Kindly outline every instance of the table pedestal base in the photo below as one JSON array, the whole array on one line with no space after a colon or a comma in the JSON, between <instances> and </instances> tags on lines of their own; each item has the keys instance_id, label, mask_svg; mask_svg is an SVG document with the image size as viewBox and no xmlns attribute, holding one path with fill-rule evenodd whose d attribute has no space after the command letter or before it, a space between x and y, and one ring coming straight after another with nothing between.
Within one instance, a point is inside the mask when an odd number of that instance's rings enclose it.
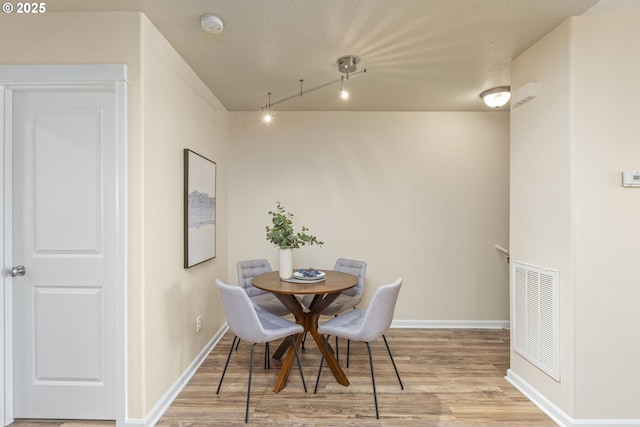
<instances>
[{"instance_id":1,"label":"table pedestal base","mask_svg":"<svg viewBox=\"0 0 640 427\"><path fill-rule=\"evenodd\" d=\"M305 331L312 336L321 353L324 351L325 341L324 337L317 332L318 320L323 310L327 307L338 297L340 293L330 293L323 296L321 295L316 296L309 312L305 312L301 304L294 295L280 294L275 294L280 300L286 306L290 309L296 319L296 322L304 327ZM274 358L281 359L286 351L287 354L282 364L280 372L275 382L273 392L280 392L286 385L290 371L295 361L295 355L291 346L291 340L285 339L273 355ZM330 345L324 358L327 364L333 373L338 383L348 387L349 380L337 361L334 354L333 350ZM300 349L304 333L301 333L295 338L296 348Z\"/></svg>"}]
</instances>

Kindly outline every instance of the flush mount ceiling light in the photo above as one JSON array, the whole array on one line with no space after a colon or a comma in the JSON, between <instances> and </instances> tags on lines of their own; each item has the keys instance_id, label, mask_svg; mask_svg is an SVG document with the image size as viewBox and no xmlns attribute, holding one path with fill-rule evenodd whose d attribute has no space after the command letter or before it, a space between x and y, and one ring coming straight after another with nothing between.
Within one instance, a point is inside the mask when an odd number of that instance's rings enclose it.
<instances>
[{"instance_id":1,"label":"flush mount ceiling light","mask_svg":"<svg viewBox=\"0 0 640 427\"><path fill-rule=\"evenodd\" d=\"M484 91L480 94L480 98L484 101L486 105L492 108L499 108L505 105L509 100L511 96L510 90L510 86L501 86Z\"/></svg>"},{"instance_id":2,"label":"flush mount ceiling light","mask_svg":"<svg viewBox=\"0 0 640 427\"><path fill-rule=\"evenodd\" d=\"M290 100L297 97L301 97L305 94L328 86L340 82L340 97L344 100L349 99L349 94L345 87L345 80L367 72L366 68L361 71L356 71L357 65L360 61L359 57L352 55L339 57L336 62L338 65L338 71L344 75L339 78L306 90L303 87L304 80L300 78L300 91L297 93L271 103L270 98L271 92L268 92L268 103L260 108L265 114L263 117L263 121L268 122L272 120L271 108L276 105Z\"/></svg>"},{"instance_id":3,"label":"flush mount ceiling light","mask_svg":"<svg viewBox=\"0 0 640 427\"><path fill-rule=\"evenodd\" d=\"M221 18L215 15L211 14L203 14L200 19L202 29L206 32L217 34L223 32L224 24Z\"/></svg>"}]
</instances>

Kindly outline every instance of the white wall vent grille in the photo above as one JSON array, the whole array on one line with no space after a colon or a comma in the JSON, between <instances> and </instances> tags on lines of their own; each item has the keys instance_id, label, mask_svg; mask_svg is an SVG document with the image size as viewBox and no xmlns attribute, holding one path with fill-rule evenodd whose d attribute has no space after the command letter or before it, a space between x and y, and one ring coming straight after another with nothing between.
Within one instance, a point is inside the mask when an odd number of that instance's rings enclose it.
<instances>
[{"instance_id":1,"label":"white wall vent grille","mask_svg":"<svg viewBox=\"0 0 640 427\"><path fill-rule=\"evenodd\" d=\"M514 309L513 328L514 347L517 352L555 380L560 381L559 358L559 272L514 261L512 263L513 305Z\"/></svg>"}]
</instances>

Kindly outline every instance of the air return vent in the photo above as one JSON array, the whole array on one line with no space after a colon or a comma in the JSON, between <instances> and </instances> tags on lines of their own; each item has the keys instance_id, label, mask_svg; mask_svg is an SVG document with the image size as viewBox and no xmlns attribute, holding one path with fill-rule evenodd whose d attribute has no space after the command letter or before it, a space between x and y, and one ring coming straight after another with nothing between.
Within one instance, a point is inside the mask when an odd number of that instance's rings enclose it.
<instances>
[{"instance_id":1,"label":"air return vent","mask_svg":"<svg viewBox=\"0 0 640 427\"><path fill-rule=\"evenodd\" d=\"M518 353L554 379L559 381L560 377L559 366L559 272L514 261L512 263L513 305L514 309L513 328L514 349Z\"/></svg>"}]
</instances>

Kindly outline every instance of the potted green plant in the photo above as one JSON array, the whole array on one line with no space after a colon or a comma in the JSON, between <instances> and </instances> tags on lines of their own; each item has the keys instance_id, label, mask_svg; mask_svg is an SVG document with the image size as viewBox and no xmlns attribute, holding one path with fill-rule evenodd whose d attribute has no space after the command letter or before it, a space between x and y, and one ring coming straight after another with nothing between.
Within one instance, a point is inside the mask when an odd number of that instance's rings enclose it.
<instances>
[{"instance_id":1,"label":"potted green plant","mask_svg":"<svg viewBox=\"0 0 640 427\"><path fill-rule=\"evenodd\" d=\"M295 231L293 225L293 214L287 211L285 207L278 201L276 210L267 212L271 216L272 226L266 226L266 237L268 241L272 243L280 249L279 257L280 265L279 272L281 279L287 279L291 278L293 273L292 262L292 253L294 248L298 248L305 245L321 245L325 242L320 241L314 236L308 233L309 229L303 225L300 232Z\"/></svg>"}]
</instances>

